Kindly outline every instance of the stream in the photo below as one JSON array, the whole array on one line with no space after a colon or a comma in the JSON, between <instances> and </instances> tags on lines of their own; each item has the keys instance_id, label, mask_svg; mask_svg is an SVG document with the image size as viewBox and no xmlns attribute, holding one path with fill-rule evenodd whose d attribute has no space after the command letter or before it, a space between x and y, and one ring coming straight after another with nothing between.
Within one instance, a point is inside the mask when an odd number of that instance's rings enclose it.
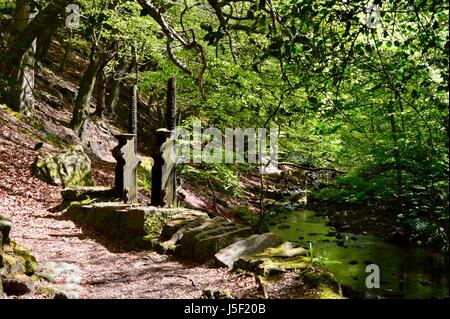
<instances>
[{"instance_id":1,"label":"stream","mask_svg":"<svg viewBox=\"0 0 450 319\"><path fill-rule=\"evenodd\" d=\"M418 247L401 247L385 242L382 238L366 235L347 233L337 233L333 227L327 226L325 217L315 216L314 211L304 210L295 210L290 212L276 214L271 217L269 230L281 236L286 240L296 242L308 249L311 245L313 250L312 255L317 258L318 262L328 268L334 275L343 288L344 296L356 298L449 298L449 260L448 256ZM370 273L365 271L368 264L375 264L379 266L380 274L380 287L370 289L365 286L366 278Z\"/></svg>"}]
</instances>

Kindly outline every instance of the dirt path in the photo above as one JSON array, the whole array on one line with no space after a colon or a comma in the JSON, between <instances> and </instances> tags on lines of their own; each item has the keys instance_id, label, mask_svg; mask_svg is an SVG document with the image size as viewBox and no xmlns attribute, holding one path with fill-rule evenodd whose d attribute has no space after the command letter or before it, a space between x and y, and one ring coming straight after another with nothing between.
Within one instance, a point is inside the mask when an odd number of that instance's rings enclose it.
<instances>
[{"instance_id":1,"label":"dirt path","mask_svg":"<svg viewBox=\"0 0 450 319\"><path fill-rule=\"evenodd\" d=\"M36 154L33 148L36 141L18 131L9 122L7 126L1 123L0 136L0 214L12 218L13 222L11 238L29 248L39 262L48 261L65 262L76 265L83 273L81 298L200 298L203 289L221 290L228 289L235 298L242 297L257 287L252 277L237 276L223 269L217 269L200 266L185 265L168 256L145 252L129 252L122 249L92 229L78 226L58 213L52 212L48 210L59 204L61 200L59 187L52 186L38 180L31 175L30 168Z\"/></svg>"}]
</instances>

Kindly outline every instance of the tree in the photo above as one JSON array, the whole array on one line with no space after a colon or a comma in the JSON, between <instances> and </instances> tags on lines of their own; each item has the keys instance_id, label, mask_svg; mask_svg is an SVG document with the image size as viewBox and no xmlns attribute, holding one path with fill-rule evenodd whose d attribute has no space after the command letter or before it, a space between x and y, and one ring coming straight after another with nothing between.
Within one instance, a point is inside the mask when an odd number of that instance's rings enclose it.
<instances>
[{"instance_id":1,"label":"tree","mask_svg":"<svg viewBox=\"0 0 450 319\"><path fill-rule=\"evenodd\" d=\"M34 106L33 94L34 86L34 76L36 45L36 40L43 30L47 28L51 28L62 23L61 15L64 13L65 6L70 3L76 3L79 1L63 0L55 0L51 2L43 9L37 13L38 2L29 0L16 0L15 24L16 36L13 37L1 67L10 85L3 89L8 103L9 102L19 111L29 115L33 114Z\"/></svg>"},{"instance_id":2,"label":"tree","mask_svg":"<svg viewBox=\"0 0 450 319\"><path fill-rule=\"evenodd\" d=\"M79 90L74 105L73 117L69 125L75 131L76 135L83 139L86 122L89 116L90 102L98 74L102 71L106 64L113 58L117 51L116 44L112 43L108 49L100 52L97 44L92 45L90 57L88 66L82 77Z\"/></svg>"},{"instance_id":3,"label":"tree","mask_svg":"<svg viewBox=\"0 0 450 319\"><path fill-rule=\"evenodd\" d=\"M36 38L34 38L29 46L20 57L20 61L17 67L15 68L13 78L13 99L12 104L15 109L27 116L32 116L34 109L34 98L35 70ZM16 8L14 22L15 30L19 35L24 31L27 25L37 14L37 9L34 4L26 0L16 0Z\"/></svg>"}]
</instances>

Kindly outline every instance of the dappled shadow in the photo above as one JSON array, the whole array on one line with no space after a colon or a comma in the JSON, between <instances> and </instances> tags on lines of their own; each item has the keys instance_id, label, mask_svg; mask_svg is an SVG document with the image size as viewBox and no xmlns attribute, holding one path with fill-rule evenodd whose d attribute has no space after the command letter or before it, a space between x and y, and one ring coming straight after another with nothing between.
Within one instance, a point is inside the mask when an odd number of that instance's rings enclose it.
<instances>
[{"instance_id":1,"label":"dappled shadow","mask_svg":"<svg viewBox=\"0 0 450 319\"><path fill-rule=\"evenodd\" d=\"M81 240L87 239L91 239L106 248L109 252L114 253L120 253L134 251L141 251L145 250L134 247L130 246L127 242L104 234L95 229L95 227L88 225L83 224L72 219L64 213L59 212L57 213L50 213L42 216L43 218L47 218L54 219L60 221L70 221L80 230L82 234L74 235L70 235L62 233L60 234L52 234L49 236L56 237L77 237Z\"/></svg>"}]
</instances>

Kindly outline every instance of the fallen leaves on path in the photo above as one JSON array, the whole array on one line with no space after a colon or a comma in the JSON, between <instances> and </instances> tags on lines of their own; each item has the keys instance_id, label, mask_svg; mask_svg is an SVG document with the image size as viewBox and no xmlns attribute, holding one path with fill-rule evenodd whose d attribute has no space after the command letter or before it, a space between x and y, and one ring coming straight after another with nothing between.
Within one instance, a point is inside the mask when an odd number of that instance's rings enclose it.
<instances>
[{"instance_id":1,"label":"fallen leaves on path","mask_svg":"<svg viewBox=\"0 0 450 319\"><path fill-rule=\"evenodd\" d=\"M32 176L30 168L36 154L34 147L36 141L8 126L1 123L0 136L0 214L12 218L13 224L11 238L29 248L39 261L54 261L74 264L82 270L83 275L81 298L199 298L204 289L217 290L230 290L234 298L245 297L257 288L253 277L236 275L224 269L218 269L201 266L183 264L169 256L143 251L130 252L123 249L116 243L88 227L77 225L58 212L48 211L61 202L60 188L45 183ZM6 118L10 116L0 109L0 118ZM39 295L34 298L45 298L45 295Z\"/></svg>"}]
</instances>

